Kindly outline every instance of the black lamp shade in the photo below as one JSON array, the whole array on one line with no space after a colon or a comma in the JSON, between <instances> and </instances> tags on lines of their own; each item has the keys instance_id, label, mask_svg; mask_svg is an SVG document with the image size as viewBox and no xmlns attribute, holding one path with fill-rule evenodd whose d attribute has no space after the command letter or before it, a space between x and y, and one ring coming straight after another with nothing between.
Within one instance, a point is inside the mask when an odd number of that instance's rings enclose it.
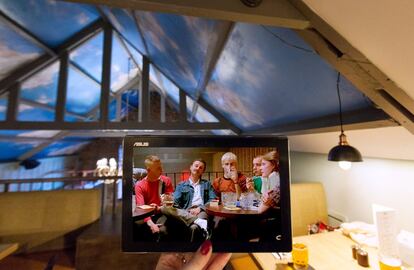
<instances>
[{"instance_id":1,"label":"black lamp shade","mask_svg":"<svg viewBox=\"0 0 414 270\"><path fill-rule=\"evenodd\" d=\"M328 160L331 161L340 161L359 162L363 162L362 157L359 151L355 148L349 145L337 145L330 150L328 154Z\"/></svg>"}]
</instances>

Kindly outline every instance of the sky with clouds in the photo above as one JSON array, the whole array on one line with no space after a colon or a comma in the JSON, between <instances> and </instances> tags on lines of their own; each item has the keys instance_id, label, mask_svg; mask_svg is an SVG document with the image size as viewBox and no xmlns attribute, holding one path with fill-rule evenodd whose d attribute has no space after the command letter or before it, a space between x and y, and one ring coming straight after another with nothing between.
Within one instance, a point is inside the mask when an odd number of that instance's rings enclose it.
<instances>
[{"instance_id":1,"label":"sky with clouds","mask_svg":"<svg viewBox=\"0 0 414 270\"><path fill-rule=\"evenodd\" d=\"M26 1L6 0L2 0L0 3L0 10L4 12L13 19L25 28L30 29L32 33L38 37L49 46L55 47L84 27L95 20L99 18L99 14L96 10L81 4L68 3L60 1L46 0L30 0ZM31 16L27 16L29 12Z\"/></svg>"},{"instance_id":2,"label":"sky with clouds","mask_svg":"<svg viewBox=\"0 0 414 270\"><path fill-rule=\"evenodd\" d=\"M173 78L178 85L189 94L195 96L198 85L206 72L206 57L209 48L216 43L219 37L217 30L222 22L192 17L136 11L145 39L148 45L149 53L151 59L168 77Z\"/></svg>"},{"instance_id":3,"label":"sky with clouds","mask_svg":"<svg viewBox=\"0 0 414 270\"><path fill-rule=\"evenodd\" d=\"M6 76L13 70L17 67L34 59L38 57L42 53L41 49L35 46L4 24L0 21L0 80Z\"/></svg>"},{"instance_id":4,"label":"sky with clouds","mask_svg":"<svg viewBox=\"0 0 414 270\"><path fill-rule=\"evenodd\" d=\"M266 30L262 26L238 23L235 27L216 66L211 79L203 95L210 104L216 107L242 129L250 129L283 123L337 113L338 105L336 94L336 72L323 60L318 55L294 48L282 42L271 34L269 30L290 43L305 48L309 48L292 30L270 27ZM341 86L343 93L343 104L345 110L356 109L367 106L364 96L349 83L344 78Z\"/></svg>"},{"instance_id":5,"label":"sky with clouds","mask_svg":"<svg viewBox=\"0 0 414 270\"><path fill-rule=\"evenodd\" d=\"M241 128L247 130L336 113L338 108L335 84L336 72L317 55L300 50L282 42L280 38L294 45L309 48L294 32L288 29L238 23L234 27L202 97L232 122ZM150 78L169 97L178 104L178 86L195 98L199 86L206 73L210 58L224 29L229 23L186 16L134 11L148 46L150 60L154 63L150 70ZM97 10L86 5L50 0L29 0L25 1L1 0L0 10L28 29L48 46L55 47L99 17ZM111 65L111 89L114 93L140 72L142 65L142 54L146 52L132 14L128 11L104 8L104 12L115 27L132 44L126 43L136 61L132 61L114 32ZM0 79L20 66L37 58L45 52L0 22ZM67 111L79 114L86 114L99 105L101 86L71 66L69 70L67 96ZM22 83L21 97L54 107L56 103L59 62L55 62ZM100 33L70 54L70 59L93 76L96 80L101 81L103 35ZM363 108L369 105L366 98L351 85L346 79L342 79L340 87L345 111ZM18 120L35 121L53 121L55 116L52 111L19 103ZM202 108L196 114L196 120L209 121L215 118ZM7 101L0 97L0 121L5 118ZM75 121L74 117L66 115L64 120ZM158 67L163 74L156 72L154 66ZM192 109L192 99L187 108ZM51 153L60 153L57 148ZM114 106L109 109L113 115ZM67 146L59 145L61 149Z\"/></svg>"},{"instance_id":6,"label":"sky with clouds","mask_svg":"<svg viewBox=\"0 0 414 270\"><path fill-rule=\"evenodd\" d=\"M70 53L70 60L74 62L95 78L97 81L101 81L102 71L103 42L103 32L101 32L83 44Z\"/></svg>"}]
</instances>

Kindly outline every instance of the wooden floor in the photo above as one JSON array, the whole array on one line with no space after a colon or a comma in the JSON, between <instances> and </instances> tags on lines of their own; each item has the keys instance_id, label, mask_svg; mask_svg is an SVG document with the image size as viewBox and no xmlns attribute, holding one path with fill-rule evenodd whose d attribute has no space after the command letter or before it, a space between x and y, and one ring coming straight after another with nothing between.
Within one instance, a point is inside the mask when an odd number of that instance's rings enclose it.
<instances>
[{"instance_id":1,"label":"wooden floor","mask_svg":"<svg viewBox=\"0 0 414 270\"><path fill-rule=\"evenodd\" d=\"M0 270L44 270L47 266L50 259L55 255L55 264L53 270L75 270L75 249L70 249L68 250L53 251L25 254L15 255L9 256L5 258L0 261Z\"/></svg>"}]
</instances>

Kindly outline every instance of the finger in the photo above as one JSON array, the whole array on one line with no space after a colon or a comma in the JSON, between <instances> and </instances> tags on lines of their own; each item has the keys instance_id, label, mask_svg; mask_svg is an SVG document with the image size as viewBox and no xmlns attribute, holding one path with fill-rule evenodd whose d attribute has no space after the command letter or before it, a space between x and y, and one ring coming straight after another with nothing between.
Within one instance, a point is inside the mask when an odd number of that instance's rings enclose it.
<instances>
[{"instance_id":1,"label":"finger","mask_svg":"<svg viewBox=\"0 0 414 270\"><path fill-rule=\"evenodd\" d=\"M230 253L217 253L219 254L215 254L214 258L211 259L208 266L206 269L207 270L222 270L228 262L232 254Z\"/></svg>"},{"instance_id":2,"label":"finger","mask_svg":"<svg viewBox=\"0 0 414 270\"><path fill-rule=\"evenodd\" d=\"M162 253L157 263L156 270L174 270L179 269L181 268L183 263L181 257L177 256L177 254L173 253Z\"/></svg>"},{"instance_id":3,"label":"finger","mask_svg":"<svg viewBox=\"0 0 414 270\"><path fill-rule=\"evenodd\" d=\"M183 270L200 270L204 268L208 263L212 253L212 244L210 240L206 240L201 246L196 253L192 259L184 266Z\"/></svg>"}]
</instances>

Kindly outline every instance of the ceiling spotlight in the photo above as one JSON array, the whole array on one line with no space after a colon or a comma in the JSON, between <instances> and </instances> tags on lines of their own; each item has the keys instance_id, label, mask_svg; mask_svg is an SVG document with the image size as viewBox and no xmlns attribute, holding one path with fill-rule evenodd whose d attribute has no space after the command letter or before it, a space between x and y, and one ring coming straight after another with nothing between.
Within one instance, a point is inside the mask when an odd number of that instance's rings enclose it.
<instances>
[{"instance_id":1,"label":"ceiling spotlight","mask_svg":"<svg viewBox=\"0 0 414 270\"><path fill-rule=\"evenodd\" d=\"M262 1L263 0L241 0L241 2L245 5L249 7L256 7L260 5Z\"/></svg>"},{"instance_id":2,"label":"ceiling spotlight","mask_svg":"<svg viewBox=\"0 0 414 270\"><path fill-rule=\"evenodd\" d=\"M360 153L357 149L353 147L348 144L346 136L344 133L343 127L342 112L342 107L340 94L339 87L340 77L340 73L338 72L337 80L336 84L338 97L339 101L339 111L340 121L341 133L339 137L339 144L331 149L328 154L328 161L334 161L339 162L339 165L342 169L347 170L351 168L352 162L363 162L362 157Z\"/></svg>"}]
</instances>

